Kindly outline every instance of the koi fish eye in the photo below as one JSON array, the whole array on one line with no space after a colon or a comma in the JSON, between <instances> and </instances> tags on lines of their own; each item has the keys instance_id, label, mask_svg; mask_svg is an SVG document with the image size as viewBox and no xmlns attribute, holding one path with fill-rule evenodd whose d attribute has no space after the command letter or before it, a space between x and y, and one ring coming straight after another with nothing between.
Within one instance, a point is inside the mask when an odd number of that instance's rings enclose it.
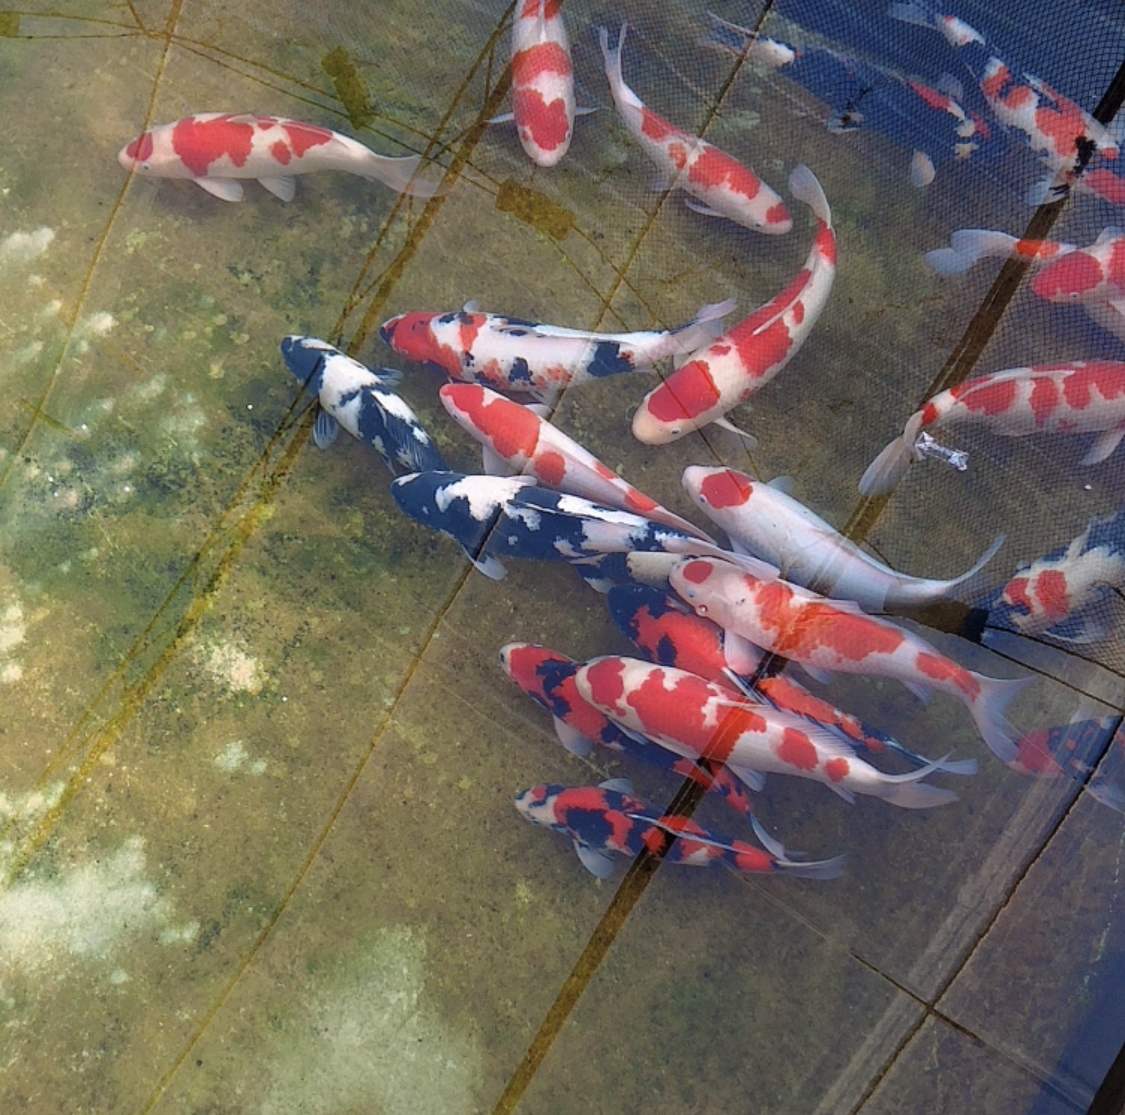
<instances>
[{"instance_id":1,"label":"koi fish eye","mask_svg":"<svg viewBox=\"0 0 1125 1115\"><path fill-rule=\"evenodd\" d=\"M702 617L706 617L708 613L708 607L704 604L699 604L695 606L696 614Z\"/></svg>"}]
</instances>

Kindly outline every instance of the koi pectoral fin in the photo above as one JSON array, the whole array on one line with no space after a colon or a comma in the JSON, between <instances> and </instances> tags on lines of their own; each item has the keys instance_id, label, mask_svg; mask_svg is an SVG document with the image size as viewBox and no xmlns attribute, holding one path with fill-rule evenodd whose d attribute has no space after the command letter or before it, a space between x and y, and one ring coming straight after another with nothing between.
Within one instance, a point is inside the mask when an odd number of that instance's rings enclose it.
<instances>
[{"instance_id":1,"label":"koi pectoral fin","mask_svg":"<svg viewBox=\"0 0 1125 1115\"><path fill-rule=\"evenodd\" d=\"M587 870L598 879L607 879L614 871L614 862L608 856L588 846L575 841L574 846L578 859Z\"/></svg>"},{"instance_id":2,"label":"koi pectoral fin","mask_svg":"<svg viewBox=\"0 0 1125 1115\"><path fill-rule=\"evenodd\" d=\"M231 202L239 202L243 200L244 192L241 183L233 179L229 179L205 177L198 177L193 180L198 186L219 199Z\"/></svg>"}]
</instances>

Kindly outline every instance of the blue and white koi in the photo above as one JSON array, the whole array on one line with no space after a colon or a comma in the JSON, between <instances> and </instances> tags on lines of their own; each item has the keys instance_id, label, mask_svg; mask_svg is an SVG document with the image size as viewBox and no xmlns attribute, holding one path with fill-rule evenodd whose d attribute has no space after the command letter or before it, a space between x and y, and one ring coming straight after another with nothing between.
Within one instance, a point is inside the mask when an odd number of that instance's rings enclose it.
<instances>
[{"instance_id":1,"label":"blue and white koi","mask_svg":"<svg viewBox=\"0 0 1125 1115\"><path fill-rule=\"evenodd\" d=\"M1105 634L1102 630L1077 622L1080 613L1094 605L1112 590L1125 587L1125 516L1124 512L1093 519L1084 531L1069 543L1020 568L993 598L988 619L989 626L1009 628L1029 636L1047 635L1068 641L1089 641Z\"/></svg>"},{"instance_id":2,"label":"blue and white koi","mask_svg":"<svg viewBox=\"0 0 1125 1115\"><path fill-rule=\"evenodd\" d=\"M448 465L411 408L393 389L401 381L401 373L391 369L372 370L322 340L291 334L282 340L281 352L289 368L319 402L313 433L315 444L323 450L333 443L341 426L355 438L375 448L393 474L431 470L446 470Z\"/></svg>"},{"instance_id":3,"label":"blue and white koi","mask_svg":"<svg viewBox=\"0 0 1125 1115\"><path fill-rule=\"evenodd\" d=\"M244 191L239 179L257 179L264 188L286 203L295 197L295 175L321 170L339 170L378 180L396 192L426 198L447 192L444 184L418 175L421 156L391 157L379 155L357 141L331 130L292 120L248 114L204 113L148 130L122 148L117 159L124 169L140 176L191 180L215 197L232 202L242 201Z\"/></svg>"},{"instance_id":4,"label":"blue and white koi","mask_svg":"<svg viewBox=\"0 0 1125 1115\"><path fill-rule=\"evenodd\" d=\"M622 24L616 47L611 49L607 32L599 28L599 37L612 97L626 127L656 165L667 189L681 189L690 196L689 207L703 215L725 217L751 230L771 234L786 234L792 229L792 220L782 199L749 168L730 155L701 139L685 133L649 109L624 82L621 55L628 24Z\"/></svg>"},{"instance_id":5,"label":"blue and white koi","mask_svg":"<svg viewBox=\"0 0 1125 1115\"><path fill-rule=\"evenodd\" d=\"M955 590L977 575L1002 545L1005 536L1000 535L969 571L949 581L921 578L899 573L862 550L785 491L786 479L765 484L732 469L692 466L683 472L683 488L702 510L728 535L736 552L751 554L779 568L784 579L834 598L853 600L868 611L922 606L953 597Z\"/></svg>"},{"instance_id":6,"label":"blue and white koi","mask_svg":"<svg viewBox=\"0 0 1125 1115\"><path fill-rule=\"evenodd\" d=\"M892 440L867 468L859 483L860 494L874 497L890 491L905 475L913 462L933 453L929 448L935 444L927 432L940 424L944 428L979 424L999 436L1013 437L1039 433L1066 434L1100 434L1079 464L1095 465L1109 458L1125 435L1125 362L1076 362L1069 364L1014 368L969 379L932 397L908 419L902 435Z\"/></svg>"},{"instance_id":7,"label":"blue and white koi","mask_svg":"<svg viewBox=\"0 0 1125 1115\"><path fill-rule=\"evenodd\" d=\"M409 360L436 368L452 380L483 384L503 393L518 393L551 403L569 386L620 374L651 370L661 359L691 353L722 332L721 319L737 305L730 300L702 307L692 321L674 330L611 334L582 331L484 313L470 308L452 312L407 312L385 321L379 335L397 354Z\"/></svg>"},{"instance_id":8,"label":"blue and white koi","mask_svg":"<svg viewBox=\"0 0 1125 1115\"><path fill-rule=\"evenodd\" d=\"M574 677L580 696L623 727L694 761L705 759L725 764L752 789L760 788L764 773L777 772L821 783L851 803L857 794L873 796L899 807L917 809L936 807L957 800L953 792L920 781L938 768L935 764L901 775L885 774L858 757L851 745L821 726L766 705L733 697L729 688L681 670L620 656L605 656L590 660Z\"/></svg>"},{"instance_id":9,"label":"blue and white koi","mask_svg":"<svg viewBox=\"0 0 1125 1115\"><path fill-rule=\"evenodd\" d=\"M663 590L628 583L610 589L606 602L615 624L651 662L680 669L731 689L732 696L765 701L778 710L796 715L832 730L867 755L896 754L914 768L930 767L949 774L968 775L976 773L976 760L942 761L937 763L911 750L886 733L817 697L784 672L761 674L757 671L767 657L763 651L744 640L727 639L725 631L710 620L695 614ZM752 689L748 688L746 678L752 678Z\"/></svg>"},{"instance_id":10,"label":"blue and white koi","mask_svg":"<svg viewBox=\"0 0 1125 1115\"><path fill-rule=\"evenodd\" d=\"M559 741L566 750L579 757L586 757L595 745L690 779L720 794L734 809L748 817L753 813L753 806L744 786L721 764L697 763L624 731L582 699L574 685L574 677L581 664L557 652L530 643L510 643L500 649L500 662L508 677L551 715Z\"/></svg>"},{"instance_id":11,"label":"blue and white koi","mask_svg":"<svg viewBox=\"0 0 1125 1115\"><path fill-rule=\"evenodd\" d=\"M645 852L672 863L694 866L722 865L742 874L784 874L801 878L830 879L842 875L844 856L824 861L796 862L786 858L784 848L771 841L770 852L707 830L686 817L666 814L633 795L632 786L624 779L607 780L596 787L574 788L545 784L530 788L516 797L516 808L527 820L570 837L581 864L597 878L607 879L614 869L613 855L635 858Z\"/></svg>"},{"instance_id":12,"label":"blue and white koi","mask_svg":"<svg viewBox=\"0 0 1125 1115\"><path fill-rule=\"evenodd\" d=\"M594 500L604 505L632 512L708 541L715 541L694 524L671 512L627 482L562 431L529 408L476 384L445 384L438 393L449 415L483 446L485 471L491 474L527 473L547 487Z\"/></svg>"}]
</instances>

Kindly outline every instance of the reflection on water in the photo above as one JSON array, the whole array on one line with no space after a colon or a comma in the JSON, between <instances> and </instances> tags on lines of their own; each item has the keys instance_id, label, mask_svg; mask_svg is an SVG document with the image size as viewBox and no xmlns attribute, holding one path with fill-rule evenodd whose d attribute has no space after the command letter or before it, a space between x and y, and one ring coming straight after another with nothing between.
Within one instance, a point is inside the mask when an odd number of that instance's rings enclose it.
<instances>
[{"instance_id":1,"label":"reflection on water","mask_svg":"<svg viewBox=\"0 0 1125 1115\"><path fill-rule=\"evenodd\" d=\"M4 1109L489 1111L523 1062L526 1110L678 1110L873 1111L937 1094L949 1110L1081 1110L1122 1040L1105 1021L1118 982L1121 756L1115 536L1096 525L1120 508L1119 466L1102 424L1104 462L1083 466L1089 435L1001 437L985 423L937 432L970 461L964 474L934 461L909 470L885 506L864 513L866 555L919 578L957 577L1003 532L1006 544L937 623L910 626L940 660L994 678L1035 677L1011 705L1015 771L991 754L971 718L943 693L924 705L890 677L779 675L791 702L821 701L874 767L959 799L929 810L831 794L849 750L825 728L786 738L790 760L815 756L819 782L771 773L758 793L747 721L730 767L705 746L642 766L629 723L581 719L578 670L535 689L561 727L502 676L500 647L537 642L575 660L634 653L595 592L561 563L507 558L502 582L478 575L456 545L401 515L388 486L418 428L457 473L480 472L480 450L444 413L437 376L379 338L379 325L410 311L445 314L459 345L487 313L581 330L636 333L687 356L800 279L819 223L785 188L795 167L808 166L831 206L838 269L824 308L783 297L784 333L753 402L729 415L758 445L713 425L656 448L627 432L652 374L600 375L622 355L583 338L590 382L542 390L556 425L601 464L668 509L643 564L619 554L579 571L600 588L638 573L660 582L710 525L680 485L685 465L722 466L782 488L838 530L858 511L863 470L924 400L1028 220L1027 192L1088 154L1090 173L1061 211L1051 242L1088 247L1116 217L1115 131L1097 131L1100 152L1067 149L1060 92L1090 111L1111 81L1125 34L1116 11L1031 4L1018 16L973 2L954 13L985 45L915 7L788 0L749 42L756 6L564 5L579 109L566 157L538 167L524 155L539 71L519 63L507 93L510 10L499 4L330 1L316 8L171 2L88 5L77 0L49 13L0 13L8 142L0 162L0 377L8 404L0 410L0 1007L8 1040L1 1063ZM623 870L583 852L602 880L512 808L519 791L628 778L652 813L600 812L580 829L589 847L659 851L687 830L674 858L702 865L759 845L743 813L752 806L770 855L801 877L846 854L839 880L660 869L577 985L566 980L615 899ZM1051 301L1019 287L974 371L1122 357L1114 291ZM623 21L622 78L653 114L745 161L790 210L793 232L769 237L720 217L714 175L669 193L681 138L617 115L596 28L605 26L610 65ZM1070 626L983 620L1017 566L1043 558L1037 574L1084 575L1101 597ZM383 374L335 382L333 434L278 351L287 335L321 338ZM228 112L205 165L169 155L208 186L124 172L113 156L155 160L147 128ZM563 517L556 498L522 496L523 553L551 540L528 525L532 513L583 553L630 524ZM735 703L759 666L740 641L705 630L694 662L713 665L711 698ZM289 183L302 158L330 149L329 129L399 162L375 163L383 180L326 170ZM674 626L640 632L665 668L685 649L687 613L664 601ZM690 823L667 811L685 776L725 791L702 797ZM701 318L682 353L664 332L731 298L725 327ZM973 259L937 275L922 257L948 245ZM484 378L518 385L525 368L514 359ZM524 465L501 427L489 451ZM474 485L461 511L479 524L483 485ZM1043 610L1060 604L1049 577L1032 594ZM243 181L216 172L255 157ZM461 394L466 427L486 423ZM689 359L677 382L703 382Z\"/></svg>"}]
</instances>

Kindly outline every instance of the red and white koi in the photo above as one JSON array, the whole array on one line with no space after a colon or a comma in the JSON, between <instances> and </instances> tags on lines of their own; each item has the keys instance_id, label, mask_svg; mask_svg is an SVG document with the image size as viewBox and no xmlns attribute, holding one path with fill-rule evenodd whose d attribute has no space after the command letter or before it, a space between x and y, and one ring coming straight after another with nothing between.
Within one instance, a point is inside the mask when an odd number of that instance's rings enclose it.
<instances>
[{"instance_id":1,"label":"red and white koi","mask_svg":"<svg viewBox=\"0 0 1125 1115\"><path fill-rule=\"evenodd\" d=\"M969 50L971 59L970 66L988 105L1001 124L1021 134L1031 149L1055 171L1071 172L1077 169L1080 153L1091 147L1105 158L1116 158L1119 145L1109 130L1078 105L1038 78L1026 73L1018 78L1012 68L988 47L982 35L959 18L934 12L918 3L893 3L888 12L893 18L938 30L952 46Z\"/></svg>"},{"instance_id":2,"label":"red and white koi","mask_svg":"<svg viewBox=\"0 0 1125 1115\"><path fill-rule=\"evenodd\" d=\"M789 860L783 847L770 839L766 851L705 829L685 816L664 813L635 796L631 784L625 779L611 779L592 787L568 787L544 784L530 788L517 796L515 807L527 820L570 837L581 864L598 879L608 878L614 870L613 854L634 858L646 852L667 862L692 866L710 866L720 864L740 873L780 873L803 878L827 879L840 877L845 857L813 862ZM759 826L756 830L761 840L763 833Z\"/></svg>"},{"instance_id":3,"label":"red and white koi","mask_svg":"<svg viewBox=\"0 0 1125 1115\"><path fill-rule=\"evenodd\" d=\"M832 597L853 600L866 610L922 606L953 597L954 591L978 573L1003 544L1004 536L1000 535L969 571L951 580L921 578L899 573L866 553L785 491L785 479L765 484L732 469L694 466L683 471L683 489L715 524L727 533L736 552L751 554L778 568L785 579Z\"/></svg>"},{"instance_id":4,"label":"red and white koi","mask_svg":"<svg viewBox=\"0 0 1125 1115\"><path fill-rule=\"evenodd\" d=\"M752 701L765 700L776 709L808 719L843 736L852 745L869 754L895 753L915 768L933 765L944 773L963 775L976 774L976 760L942 761L937 763L911 750L886 733L819 698L785 673L757 674L767 654L745 640L730 637L717 624L692 612L685 604L657 588L627 583L610 589L606 602L615 623L651 663L678 668L730 689L733 697L744 697ZM743 679L752 675L752 691Z\"/></svg>"},{"instance_id":5,"label":"red and white koi","mask_svg":"<svg viewBox=\"0 0 1125 1115\"><path fill-rule=\"evenodd\" d=\"M725 217L749 229L770 234L786 234L792 227L792 220L782 199L749 168L725 152L701 139L685 133L649 109L624 82L621 57L628 24L623 24L616 47L611 49L607 32L599 28L599 36L611 93L620 116L628 129L656 165L668 189L681 189L690 196L689 207L703 215Z\"/></svg>"},{"instance_id":6,"label":"red and white koi","mask_svg":"<svg viewBox=\"0 0 1125 1115\"><path fill-rule=\"evenodd\" d=\"M691 352L713 339L722 329L721 320L736 304L731 300L701 307L694 320L676 329L613 334L582 331L484 313L470 307L454 312L409 312L390 318L380 328L380 336L394 351L408 360L433 366L453 380L484 384L503 393L517 393L551 403L568 386L624 373L650 370L659 360Z\"/></svg>"},{"instance_id":7,"label":"red and white koi","mask_svg":"<svg viewBox=\"0 0 1125 1115\"><path fill-rule=\"evenodd\" d=\"M707 346L694 353L659 386L645 396L634 417L632 428L637 439L648 444L665 444L716 421L775 377L800 350L828 301L836 272L836 240L828 204L819 182L807 167L801 164L792 171L789 181L790 191L812 209L819 225L804 267L783 291Z\"/></svg>"},{"instance_id":8,"label":"red and white koi","mask_svg":"<svg viewBox=\"0 0 1125 1115\"><path fill-rule=\"evenodd\" d=\"M569 40L557 0L522 0L512 24L511 53L513 115L521 144L528 157L539 166L552 167L560 161L570 147L576 110L573 70Z\"/></svg>"},{"instance_id":9,"label":"red and white koi","mask_svg":"<svg viewBox=\"0 0 1125 1115\"><path fill-rule=\"evenodd\" d=\"M1115 226L1103 230L1094 243L1088 247L1071 251L1041 270L1033 279L1030 289L1040 298L1053 303L1078 303L1086 306L1110 303L1119 314L1125 310L1125 231Z\"/></svg>"},{"instance_id":10,"label":"red and white koi","mask_svg":"<svg viewBox=\"0 0 1125 1115\"><path fill-rule=\"evenodd\" d=\"M923 258L926 265L939 274L952 275L965 273L983 258L1020 258L1037 267L1049 265L1063 256L1079 250L1077 245L1054 241L1022 239L999 231L979 229L962 229L952 233L949 247L926 252Z\"/></svg>"},{"instance_id":11,"label":"red and white koi","mask_svg":"<svg viewBox=\"0 0 1125 1115\"><path fill-rule=\"evenodd\" d=\"M915 461L933 453L934 442L928 431L940 425L944 429L980 425L999 436L1012 437L1034 434L1100 434L1079 464L1087 466L1103 462L1115 451L1125 433L1125 362L1077 362L1070 364L1014 368L973 378L935 395L908 419L902 435L894 440L871 462L860 481L859 490L864 496L878 496L893 489Z\"/></svg>"},{"instance_id":12,"label":"red and white koi","mask_svg":"<svg viewBox=\"0 0 1125 1115\"><path fill-rule=\"evenodd\" d=\"M521 473L533 476L545 486L592 500L603 505L637 514L710 542L715 540L693 524L670 511L628 483L562 431L530 409L476 384L445 384L438 393L449 415L483 446L485 472L494 475Z\"/></svg>"},{"instance_id":13,"label":"red and white koi","mask_svg":"<svg viewBox=\"0 0 1125 1115\"><path fill-rule=\"evenodd\" d=\"M190 180L221 200L236 202L243 199L243 188L238 179L256 179L270 192L286 203L295 196L295 175L324 170L339 170L378 180L396 192L426 198L445 192L442 183L418 175L421 156L390 157L377 154L358 141L325 128L288 119L248 114L205 113L153 128L124 146L117 157L123 168L141 176Z\"/></svg>"},{"instance_id":14,"label":"red and white koi","mask_svg":"<svg viewBox=\"0 0 1125 1115\"><path fill-rule=\"evenodd\" d=\"M940 653L930 643L887 620L866 615L851 602L833 601L781 580L762 580L725 562L704 558L686 560L671 571L672 588L699 613L752 644L797 662L815 674L834 671L895 678L921 697L936 689L964 702L988 747L1004 762L1015 757L1014 734L1004 715L1008 704L1031 679L994 679L966 669Z\"/></svg>"},{"instance_id":15,"label":"red and white koi","mask_svg":"<svg viewBox=\"0 0 1125 1115\"><path fill-rule=\"evenodd\" d=\"M957 800L953 792L919 781L934 770L932 766L903 775L887 775L857 757L850 746L824 728L764 705L733 698L728 688L683 671L616 655L592 659L574 675L577 688L583 699L624 727L689 758L722 762L754 789L761 785L763 773L778 772L820 782L850 802L857 793L876 797L904 808L928 808Z\"/></svg>"}]
</instances>

